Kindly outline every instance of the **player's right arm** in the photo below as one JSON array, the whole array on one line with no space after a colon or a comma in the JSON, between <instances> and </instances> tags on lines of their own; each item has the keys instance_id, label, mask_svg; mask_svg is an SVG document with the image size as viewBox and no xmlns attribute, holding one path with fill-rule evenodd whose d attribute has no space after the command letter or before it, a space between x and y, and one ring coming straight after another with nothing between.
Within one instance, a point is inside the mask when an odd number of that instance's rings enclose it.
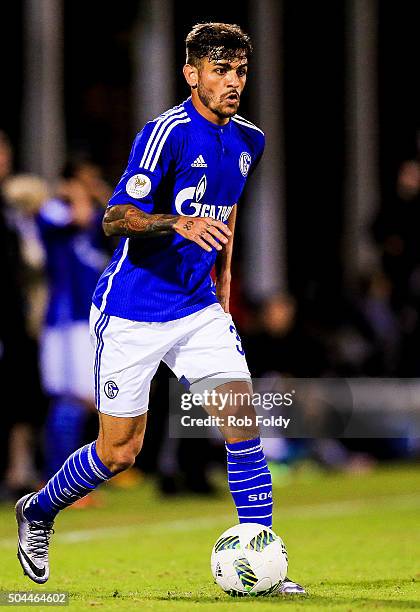
<instances>
[{"instance_id":1,"label":"player's right arm","mask_svg":"<svg viewBox=\"0 0 420 612\"><path fill-rule=\"evenodd\" d=\"M187 239L196 243L205 250L210 252L214 248L220 252L222 245L215 239L218 239L222 244L226 244L231 233L228 227L219 221L208 218L163 214L149 214L130 204L124 205L115 205L107 209L104 216L103 225L104 233L109 236L147 237L168 235L175 232Z\"/></svg>"},{"instance_id":2,"label":"player's right arm","mask_svg":"<svg viewBox=\"0 0 420 612\"><path fill-rule=\"evenodd\" d=\"M167 214L154 214L155 194L167 174L182 155L182 133L174 129L180 123L184 123L186 115L179 111L175 116L168 115L167 119L158 123L152 122L146 125L134 141L127 167L111 198L103 220L103 228L106 236L149 237L156 237L168 235L175 232L197 244L206 251L221 250L221 244L226 244L231 233L228 227L221 222L210 218L195 217Z\"/></svg>"}]
</instances>

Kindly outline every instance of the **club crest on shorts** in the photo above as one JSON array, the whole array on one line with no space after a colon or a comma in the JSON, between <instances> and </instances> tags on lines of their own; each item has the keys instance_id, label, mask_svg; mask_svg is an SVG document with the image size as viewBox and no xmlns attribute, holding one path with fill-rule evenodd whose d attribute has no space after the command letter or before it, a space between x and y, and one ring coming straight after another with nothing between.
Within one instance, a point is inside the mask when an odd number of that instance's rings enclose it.
<instances>
[{"instance_id":1,"label":"club crest on shorts","mask_svg":"<svg viewBox=\"0 0 420 612\"><path fill-rule=\"evenodd\" d=\"M148 176L141 174L136 174L127 181L126 188L127 194L136 199L142 198L148 195L151 189L151 182Z\"/></svg>"},{"instance_id":2,"label":"club crest on shorts","mask_svg":"<svg viewBox=\"0 0 420 612\"><path fill-rule=\"evenodd\" d=\"M119 389L117 385L114 381L107 381L104 385L104 390L105 394L109 399L113 399L118 395Z\"/></svg>"},{"instance_id":3,"label":"club crest on shorts","mask_svg":"<svg viewBox=\"0 0 420 612\"><path fill-rule=\"evenodd\" d=\"M242 152L239 159L239 167L242 174L245 178L248 174L251 163L251 157L249 153L247 152Z\"/></svg>"}]
</instances>

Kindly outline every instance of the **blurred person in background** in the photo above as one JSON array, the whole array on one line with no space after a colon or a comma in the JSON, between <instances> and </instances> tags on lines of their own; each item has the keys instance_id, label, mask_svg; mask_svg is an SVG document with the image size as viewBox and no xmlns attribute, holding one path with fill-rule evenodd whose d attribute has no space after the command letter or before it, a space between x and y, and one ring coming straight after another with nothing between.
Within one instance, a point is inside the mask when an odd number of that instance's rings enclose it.
<instances>
[{"instance_id":1,"label":"blurred person in background","mask_svg":"<svg viewBox=\"0 0 420 612\"><path fill-rule=\"evenodd\" d=\"M395 376L401 347L401 333L400 322L392 307L392 284L389 278L380 270L376 270L365 278L361 279L360 291L355 302L356 309L361 315L366 332L365 336L370 344L370 349L363 367L363 372L370 376Z\"/></svg>"},{"instance_id":2,"label":"blurred person in background","mask_svg":"<svg viewBox=\"0 0 420 612\"><path fill-rule=\"evenodd\" d=\"M67 164L63 174L64 177L75 179L84 187L90 197L98 207L106 207L107 204L112 194L112 189L104 179L102 170L99 165L94 162L86 155L79 154L74 156Z\"/></svg>"},{"instance_id":3,"label":"blurred person in background","mask_svg":"<svg viewBox=\"0 0 420 612\"><path fill-rule=\"evenodd\" d=\"M250 369L254 376L263 377L270 373L298 377L316 377L325 374L328 365L326 350L321 339L316 336L303 321L299 322L296 302L289 294L277 294L267 299L262 305L258 315L259 327L254 333L249 335L246 342L247 354L249 354Z\"/></svg>"},{"instance_id":4,"label":"blurred person in background","mask_svg":"<svg viewBox=\"0 0 420 612\"><path fill-rule=\"evenodd\" d=\"M394 288L393 302L398 310L411 299L411 276L420 263L420 251L418 247L418 236L417 229L420 223L420 163L415 159L402 162L398 172L395 194L392 200L386 204L380 213L375 225L376 233L381 245L383 253L382 259L385 273L389 276Z\"/></svg>"},{"instance_id":5,"label":"blurred person in background","mask_svg":"<svg viewBox=\"0 0 420 612\"><path fill-rule=\"evenodd\" d=\"M381 249L383 269L391 284L391 306L398 320L401 333L401 343L396 371L396 376L420 376L420 358L418 349L420 338L420 252L418 238L418 228L420 224L420 163L418 159L402 161L398 171L394 195L389 201L385 202L377 217L373 226L373 233Z\"/></svg>"},{"instance_id":6,"label":"blurred person in background","mask_svg":"<svg viewBox=\"0 0 420 612\"><path fill-rule=\"evenodd\" d=\"M106 244L102 229L103 204L108 195L107 187L101 176L100 170L90 161L77 160L67 162L57 187L56 196L44 202L38 213L37 222L46 253L46 267L48 283L48 299L44 328L41 335L41 367L44 388L51 400L46 426L46 456L45 477L50 477L62 464L69 454L81 445L89 410L94 411L93 378L93 351L89 335L89 314L92 295L98 279L107 262Z\"/></svg>"},{"instance_id":7,"label":"blurred person in background","mask_svg":"<svg viewBox=\"0 0 420 612\"><path fill-rule=\"evenodd\" d=\"M0 302L0 381L2 389L3 423L0 433L0 496L6 499L19 497L22 493L38 486L38 477L35 466L36 431L40 428L45 415L45 403L40 387L37 357L37 347L35 339L29 335L27 315L28 309L24 297L27 281L25 263L21 247L20 234L13 208L7 197L6 182L11 180L13 153L11 143L4 133L0 131L0 255L3 266L2 295ZM15 390L19 389L18 400Z\"/></svg>"},{"instance_id":8,"label":"blurred person in background","mask_svg":"<svg viewBox=\"0 0 420 612\"><path fill-rule=\"evenodd\" d=\"M330 360L332 371L335 375L346 377L381 376L395 376L400 354L401 342L401 332L398 317L394 311L392 300L393 285L381 269L374 269L359 278L358 284L352 291L345 294L340 301L339 316L335 322L330 337Z\"/></svg>"},{"instance_id":9,"label":"blurred person in background","mask_svg":"<svg viewBox=\"0 0 420 612\"><path fill-rule=\"evenodd\" d=\"M22 275L24 296L27 304L27 320L28 330L32 338L38 340L41 330L46 302L45 253L36 221L36 217L42 205L49 197L49 186L45 180L35 175L27 174L19 174L9 178L4 182L3 191L7 199L12 220L20 239L22 257L24 266Z\"/></svg>"}]
</instances>

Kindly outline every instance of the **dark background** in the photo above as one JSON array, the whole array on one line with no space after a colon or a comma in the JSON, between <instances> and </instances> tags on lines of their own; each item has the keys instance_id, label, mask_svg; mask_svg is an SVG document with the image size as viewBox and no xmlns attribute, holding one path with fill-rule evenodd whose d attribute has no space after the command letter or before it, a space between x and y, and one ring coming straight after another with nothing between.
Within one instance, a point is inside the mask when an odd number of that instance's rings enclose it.
<instances>
[{"instance_id":1,"label":"dark background","mask_svg":"<svg viewBox=\"0 0 420 612\"><path fill-rule=\"evenodd\" d=\"M342 292L342 236L346 229L343 224L343 180L345 168L346 132L345 128L347 67L345 56L347 11L345 2L327 1L316 3L298 0L284 0L281 36L283 43L284 120L288 271L292 293L303 295L315 289L331 292ZM75 0L64 2L64 90L66 130L69 150L87 149L103 167L109 180L114 184L123 169L133 135L142 127L133 124L132 91L133 66L131 52L134 25L141 9L141 3L124 0L117 3ZM418 2L390 1L378 3L378 56L377 65L378 85L380 205L385 206L393 198L398 168L401 162L416 155L416 133L419 127L418 64L418 29L420 6ZM1 3L0 20L3 25L0 46L2 60L2 86L0 124L15 144L21 141L21 113L23 78L22 62L22 1ZM253 2L214 2L206 11L177 1L175 11L175 55L178 72L177 102L189 95L181 73L184 56L184 37L194 23L207 20L237 22L246 30L252 17ZM245 93L241 113L253 120L247 111L248 100ZM16 169L21 169L21 152L16 145ZM277 114L276 100L272 100L272 112Z\"/></svg>"}]
</instances>

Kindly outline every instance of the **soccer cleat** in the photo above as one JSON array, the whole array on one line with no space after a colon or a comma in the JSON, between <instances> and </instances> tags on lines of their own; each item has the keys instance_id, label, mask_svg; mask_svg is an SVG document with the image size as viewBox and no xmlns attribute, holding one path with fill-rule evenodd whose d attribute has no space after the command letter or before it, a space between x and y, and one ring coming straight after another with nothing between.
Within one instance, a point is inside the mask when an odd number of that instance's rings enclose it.
<instances>
[{"instance_id":1,"label":"soccer cleat","mask_svg":"<svg viewBox=\"0 0 420 612\"><path fill-rule=\"evenodd\" d=\"M17 525L18 523L18 549L17 556L25 574L33 581L40 584L45 583L49 577L48 548L51 535L53 532L52 526L54 522L36 521L29 522L25 517L23 511L25 504L35 493L30 493L19 499L15 506Z\"/></svg>"},{"instance_id":2,"label":"soccer cleat","mask_svg":"<svg viewBox=\"0 0 420 612\"><path fill-rule=\"evenodd\" d=\"M302 586L286 577L279 587L277 593L283 595L296 594L300 595L307 594L305 590Z\"/></svg>"}]
</instances>

